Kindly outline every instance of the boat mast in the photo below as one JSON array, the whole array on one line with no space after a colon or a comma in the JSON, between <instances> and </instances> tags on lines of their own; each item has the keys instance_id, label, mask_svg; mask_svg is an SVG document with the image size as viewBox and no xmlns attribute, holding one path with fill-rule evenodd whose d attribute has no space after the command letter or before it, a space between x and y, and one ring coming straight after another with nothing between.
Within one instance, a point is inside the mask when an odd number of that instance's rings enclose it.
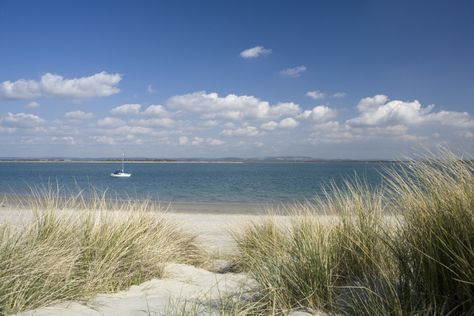
<instances>
[{"instance_id":1,"label":"boat mast","mask_svg":"<svg viewBox=\"0 0 474 316\"><path fill-rule=\"evenodd\" d=\"M124 172L124 152L122 155L122 172Z\"/></svg>"}]
</instances>

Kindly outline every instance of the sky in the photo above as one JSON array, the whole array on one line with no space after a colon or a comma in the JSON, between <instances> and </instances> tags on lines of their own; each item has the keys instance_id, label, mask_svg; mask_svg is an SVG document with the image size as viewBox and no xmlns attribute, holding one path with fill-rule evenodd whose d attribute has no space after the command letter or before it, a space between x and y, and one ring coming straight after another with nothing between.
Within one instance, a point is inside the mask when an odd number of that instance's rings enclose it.
<instances>
[{"instance_id":1,"label":"sky","mask_svg":"<svg viewBox=\"0 0 474 316\"><path fill-rule=\"evenodd\" d=\"M129 157L172 158L193 158L297 156L332 159L393 159L442 146L472 154L474 149L474 1L112 1L0 1L0 157L117 157L124 153Z\"/></svg>"}]
</instances>

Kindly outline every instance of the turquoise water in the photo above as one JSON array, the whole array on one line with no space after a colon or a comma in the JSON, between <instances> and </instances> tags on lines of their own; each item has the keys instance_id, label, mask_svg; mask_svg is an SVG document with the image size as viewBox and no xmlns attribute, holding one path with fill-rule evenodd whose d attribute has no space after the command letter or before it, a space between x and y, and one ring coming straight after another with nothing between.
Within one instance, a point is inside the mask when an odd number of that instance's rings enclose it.
<instances>
[{"instance_id":1,"label":"turquoise water","mask_svg":"<svg viewBox=\"0 0 474 316\"><path fill-rule=\"evenodd\" d=\"M120 166L108 163L0 163L0 193L28 194L31 186L46 186L50 183L60 185L67 192L77 192L78 188L86 189L92 187L102 190L106 190L111 194L126 198L147 198L164 201L225 202L291 202L309 200L322 193L322 188L332 181L340 185L344 179L353 179L356 174L367 181L371 185L379 185L382 180L381 171L391 163L371 162L323 162L319 163L241 163L237 164L217 163L206 164L202 163L126 164L126 171L132 173L132 177L123 179L109 177L111 173Z\"/></svg>"}]
</instances>

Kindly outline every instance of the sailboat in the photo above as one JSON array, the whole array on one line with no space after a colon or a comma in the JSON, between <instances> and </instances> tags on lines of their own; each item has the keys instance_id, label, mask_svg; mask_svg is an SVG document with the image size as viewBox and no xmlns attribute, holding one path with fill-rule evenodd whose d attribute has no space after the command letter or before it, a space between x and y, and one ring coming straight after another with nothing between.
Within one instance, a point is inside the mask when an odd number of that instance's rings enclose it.
<instances>
[{"instance_id":1,"label":"sailboat","mask_svg":"<svg viewBox=\"0 0 474 316\"><path fill-rule=\"evenodd\" d=\"M131 176L131 173L126 173L124 169L124 154L122 154L122 168L119 170L117 170L110 174L113 177L123 178L127 178Z\"/></svg>"}]
</instances>

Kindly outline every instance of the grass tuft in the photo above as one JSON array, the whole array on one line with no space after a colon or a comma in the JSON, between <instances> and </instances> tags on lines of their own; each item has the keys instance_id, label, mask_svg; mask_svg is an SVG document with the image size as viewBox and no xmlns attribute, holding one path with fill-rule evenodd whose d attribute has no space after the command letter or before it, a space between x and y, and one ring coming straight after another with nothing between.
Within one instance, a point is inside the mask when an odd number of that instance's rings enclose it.
<instances>
[{"instance_id":1,"label":"grass tuft","mask_svg":"<svg viewBox=\"0 0 474 316\"><path fill-rule=\"evenodd\" d=\"M334 187L324 199L296 207L290 225L285 225L272 218L256 223L250 223L243 232L233 234L239 249L240 265L242 269L249 272L260 284L260 295L266 300L264 314L282 314L294 308L306 308L353 315L428 315L439 314L462 315L474 313L474 171L472 162L462 160L448 153L439 159L422 159L402 163L390 172L386 179L386 187L371 188L360 181L345 184L343 188Z\"/></svg>"},{"instance_id":2,"label":"grass tuft","mask_svg":"<svg viewBox=\"0 0 474 316\"><path fill-rule=\"evenodd\" d=\"M195 236L184 232L163 217L161 210L157 210L147 202L114 203L117 211L109 211L109 206L104 195L87 201L80 195L72 199L62 199L60 192L43 194L38 191L34 198L28 202L33 211L30 221L21 226L5 223L0 229L0 313L10 314L46 305L63 300L83 299L101 292L110 292L125 289L134 284L138 284L155 277L161 277L165 263L172 262L195 264L202 263L204 256Z\"/></svg>"}]
</instances>

